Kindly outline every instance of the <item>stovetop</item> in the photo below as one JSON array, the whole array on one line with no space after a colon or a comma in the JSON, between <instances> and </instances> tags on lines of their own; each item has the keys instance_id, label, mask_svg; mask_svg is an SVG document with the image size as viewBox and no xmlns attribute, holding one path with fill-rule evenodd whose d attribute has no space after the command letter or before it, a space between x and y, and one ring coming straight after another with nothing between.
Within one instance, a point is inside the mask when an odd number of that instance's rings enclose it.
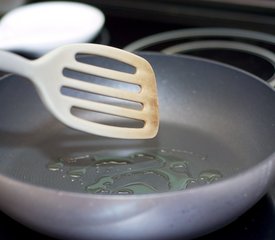
<instances>
[{"instance_id":1,"label":"stovetop","mask_svg":"<svg viewBox=\"0 0 275 240\"><path fill-rule=\"evenodd\" d=\"M136 14L131 18L125 13L120 13L118 5L109 7L108 1L103 1L98 5L106 11L106 22L105 27L101 33L95 41L101 43L117 47L138 51L144 50L149 51L162 51L167 54L175 53L180 54L191 54L197 56L208 58L236 66L254 74L266 81L272 81L274 73L275 59L273 55L275 51L275 34L260 32L265 28L257 29L249 28L249 24L244 28L236 29L237 25L235 20L231 26L229 20L222 22L221 27L217 24L213 25L211 21L204 23L204 30L196 21L192 22L190 18L186 25L183 21L172 20L168 21L159 17L152 20L148 18L142 18L141 14ZM231 224L217 231L198 239L202 240L227 239L258 240L271 240L275 239L275 185L270 187L270 190L257 204ZM18 239L18 236L27 239L33 239L47 240L54 239L29 229L0 212L0 239L7 240ZM150 42L150 36L156 39L155 43ZM211 28L212 34L204 33ZM258 33L250 32L251 29L259 31ZM218 43L219 48L214 48L213 45ZM110 10L115 9L114 15ZM213 33L213 26L216 26ZM259 53L264 53L263 56Z\"/></svg>"}]
</instances>

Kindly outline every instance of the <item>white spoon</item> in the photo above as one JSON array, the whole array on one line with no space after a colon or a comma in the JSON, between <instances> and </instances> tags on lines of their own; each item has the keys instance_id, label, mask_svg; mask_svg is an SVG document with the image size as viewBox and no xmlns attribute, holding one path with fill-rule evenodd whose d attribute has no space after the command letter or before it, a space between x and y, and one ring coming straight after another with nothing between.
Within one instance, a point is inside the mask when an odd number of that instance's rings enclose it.
<instances>
[{"instance_id":1,"label":"white spoon","mask_svg":"<svg viewBox=\"0 0 275 240\"><path fill-rule=\"evenodd\" d=\"M22 52L29 52L38 57L55 48L65 44L74 43L89 42L94 39L102 28L105 20L104 14L98 9L87 4L71 2L44 2L26 5L18 8L4 15L0 23L0 49Z\"/></svg>"}]
</instances>

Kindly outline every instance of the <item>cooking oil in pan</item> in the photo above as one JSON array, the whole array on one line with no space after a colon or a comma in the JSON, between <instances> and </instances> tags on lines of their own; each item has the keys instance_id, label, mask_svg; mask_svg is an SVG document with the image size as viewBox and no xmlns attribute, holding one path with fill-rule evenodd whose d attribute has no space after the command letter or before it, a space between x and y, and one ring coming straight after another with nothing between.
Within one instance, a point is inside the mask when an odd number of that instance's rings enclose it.
<instances>
[{"instance_id":1,"label":"cooking oil in pan","mask_svg":"<svg viewBox=\"0 0 275 240\"><path fill-rule=\"evenodd\" d=\"M209 184L219 180L224 176L221 172L215 169L203 169L195 174L192 170L192 163L199 161L205 161L208 157L185 150L171 149L147 149L140 151L123 152L115 151L110 151L87 154L80 154L76 156L66 156L58 159L58 161L48 164L48 170L61 173L64 178L69 178L73 181L78 180L82 187L84 192L98 194L117 194L121 195L153 193L171 191L177 191L200 185Z\"/></svg>"},{"instance_id":2,"label":"cooking oil in pan","mask_svg":"<svg viewBox=\"0 0 275 240\"><path fill-rule=\"evenodd\" d=\"M55 163L48 164L48 170L53 171L60 171L64 166L65 165L61 162L53 162Z\"/></svg>"}]
</instances>

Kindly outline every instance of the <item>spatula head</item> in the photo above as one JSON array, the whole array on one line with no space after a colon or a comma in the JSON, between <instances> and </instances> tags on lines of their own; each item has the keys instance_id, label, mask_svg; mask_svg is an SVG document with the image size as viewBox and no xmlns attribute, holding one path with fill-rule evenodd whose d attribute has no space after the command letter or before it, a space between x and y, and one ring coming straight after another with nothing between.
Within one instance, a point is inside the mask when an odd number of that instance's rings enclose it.
<instances>
[{"instance_id":1,"label":"spatula head","mask_svg":"<svg viewBox=\"0 0 275 240\"><path fill-rule=\"evenodd\" d=\"M90 133L108 137L131 139L145 139L154 137L157 133L159 125L159 117L156 78L154 72L150 64L144 59L132 53L119 49L107 46L94 44L73 44L56 49L51 53L41 58L40 62L44 67L44 72L43 81L40 82L42 93L42 98L46 104L58 119L67 125L75 129ZM92 63L89 59L99 57L104 66L104 61L114 61L111 67L101 66ZM131 72L115 69L121 63L131 67L134 70ZM100 122L98 117L93 117L99 113L101 113ZM128 86L123 89L123 85Z\"/></svg>"}]
</instances>

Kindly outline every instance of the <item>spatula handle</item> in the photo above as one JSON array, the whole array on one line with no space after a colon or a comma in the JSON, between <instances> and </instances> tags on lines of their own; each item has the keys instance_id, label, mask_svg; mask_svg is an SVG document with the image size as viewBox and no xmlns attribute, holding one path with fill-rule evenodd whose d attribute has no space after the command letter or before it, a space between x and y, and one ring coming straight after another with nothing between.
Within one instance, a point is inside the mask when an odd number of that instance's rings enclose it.
<instances>
[{"instance_id":1,"label":"spatula handle","mask_svg":"<svg viewBox=\"0 0 275 240\"><path fill-rule=\"evenodd\" d=\"M0 50L0 70L8 72L17 74L22 76L27 77L31 76L31 74L32 68L30 62L32 61L13 53L6 51L4 51Z\"/></svg>"}]
</instances>

